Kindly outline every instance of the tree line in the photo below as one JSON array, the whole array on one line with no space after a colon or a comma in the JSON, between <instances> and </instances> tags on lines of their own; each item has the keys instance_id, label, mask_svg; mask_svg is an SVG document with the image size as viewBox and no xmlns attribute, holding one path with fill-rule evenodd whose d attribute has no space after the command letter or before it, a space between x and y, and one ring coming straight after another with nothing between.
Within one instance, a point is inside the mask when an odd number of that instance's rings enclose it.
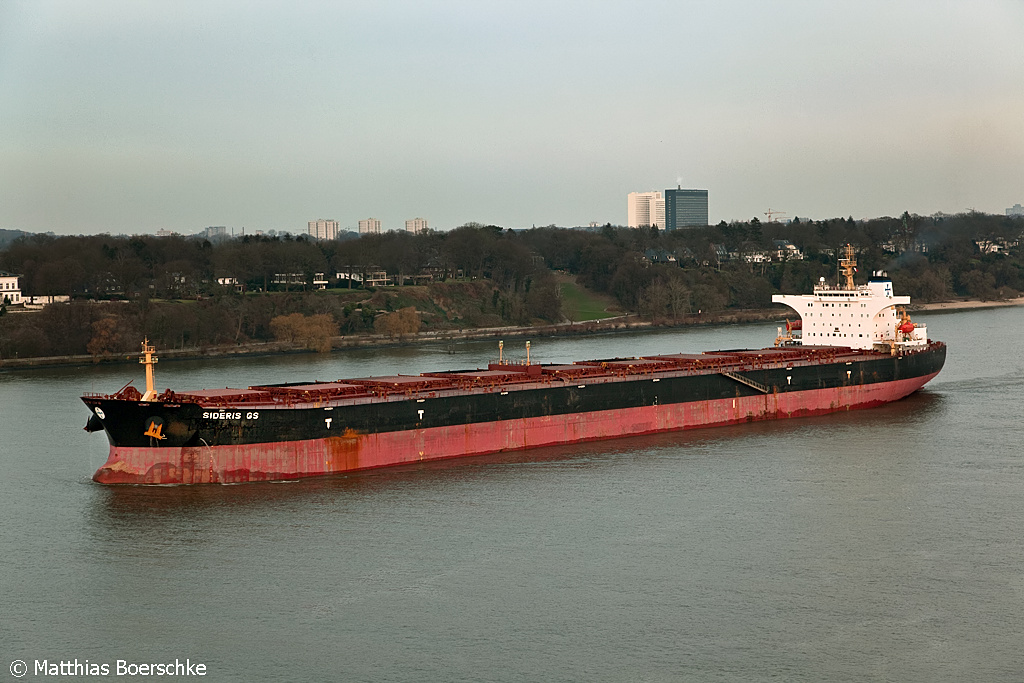
<instances>
[{"instance_id":1,"label":"tree line","mask_svg":"<svg viewBox=\"0 0 1024 683\"><path fill-rule=\"evenodd\" d=\"M528 231L524 236L549 267L574 274L580 283L593 290L614 295L625 309L657 317L735 308L769 308L772 293L808 293L821 277L832 283L837 278L836 253L845 243L857 247L861 283L869 271L884 270L893 278L895 290L923 303L958 297L990 299L1017 297L1024 289L1024 263L1021 244L1024 239L1024 219L971 212L954 216L924 217L908 214L862 221L841 218L818 221L795 219L790 223L751 221L725 223L698 229L668 231L604 227L596 231L565 230L551 227ZM802 252L804 259L757 263L748 262L742 256L774 248L776 239L790 242ZM673 254L673 263L651 263L641 257L651 252ZM986 253L979 244L998 247L999 252ZM737 257L721 258L721 251Z\"/></svg>"},{"instance_id":2,"label":"tree line","mask_svg":"<svg viewBox=\"0 0 1024 683\"><path fill-rule=\"evenodd\" d=\"M657 319L734 309L769 308L772 293L807 293L822 276L832 282L836 276L834 251L847 242L857 247L860 271L889 270L896 290L924 302L959 296L989 299L1015 296L1024 290L1024 271L1020 244L1024 220L976 213L942 217L904 215L856 222L852 219L724 222L704 228L670 231L605 227L589 230L546 227L517 231L471 223L448 232L374 234L344 241L316 241L303 236L248 236L216 242L187 237L30 235L19 237L0 251L0 269L21 274L24 295L72 295L73 301L29 314L0 314L0 355L57 355L133 350L144 333L164 348L184 348L275 339L305 340L308 346L324 349L324 335L368 333L402 334L418 330L562 321L563 315L555 271L571 275L586 289L614 297L623 310ZM312 290L316 273L366 274L380 268L402 281L422 283L415 287L361 288L361 278L345 277L325 293ZM775 239L794 243L805 259L752 264L741 256L773 247ZM244 294L218 284L218 277L232 277L245 287ZM275 283L279 274L299 275ZM672 261L650 256L671 255Z\"/></svg>"}]
</instances>

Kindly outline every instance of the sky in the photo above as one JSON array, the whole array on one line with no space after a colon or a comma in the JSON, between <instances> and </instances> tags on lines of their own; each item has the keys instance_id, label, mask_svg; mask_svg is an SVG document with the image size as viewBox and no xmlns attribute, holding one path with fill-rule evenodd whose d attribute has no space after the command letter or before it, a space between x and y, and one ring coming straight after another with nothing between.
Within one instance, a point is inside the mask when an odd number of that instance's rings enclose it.
<instances>
[{"instance_id":1,"label":"sky","mask_svg":"<svg viewBox=\"0 0 1024 683\"><path fill-rule=\"evenodd\" d=\"M473 221L504 226L625 224L627 193L677 187L708 189L710 221L748 220L771 209L804 218L1003 211L1024 199L1024 0L902 1L535 1L197 2L3 0L0 4L0 228L63 234L197 232L207 226L304 232L308 220L330 217L349 230L370 216L392 230L419 216L441 231Z\"/></svg>"}]
</instances>

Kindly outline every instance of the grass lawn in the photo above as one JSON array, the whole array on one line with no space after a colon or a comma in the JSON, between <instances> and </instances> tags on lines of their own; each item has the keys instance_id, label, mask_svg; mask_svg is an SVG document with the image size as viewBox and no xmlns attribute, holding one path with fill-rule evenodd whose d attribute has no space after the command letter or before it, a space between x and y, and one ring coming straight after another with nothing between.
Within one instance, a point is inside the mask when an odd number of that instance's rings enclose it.
<instances>
[{"instance_id":1,"label":"grass lawn","mask_svg":"<svg viewBox=\"0 0 1024 683\"><path fill-rule=\"evenodd\" d=\"M611 312L607 309L614 307L615 302L612 298L596 294L576 284L570 277L560 277L559 284L562 300L563 313L574 322L581 322L612 317L621 314L617 312Z\"/></svg>"}]
</instances>

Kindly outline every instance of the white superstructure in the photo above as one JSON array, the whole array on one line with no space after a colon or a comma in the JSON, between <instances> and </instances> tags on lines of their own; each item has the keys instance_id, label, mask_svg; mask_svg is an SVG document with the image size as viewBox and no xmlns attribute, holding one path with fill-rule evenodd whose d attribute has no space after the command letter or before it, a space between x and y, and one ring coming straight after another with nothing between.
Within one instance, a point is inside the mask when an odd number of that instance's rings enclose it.
<instances>
[{"instance_id":1,"label":"white superstructure","mask_svg":"<svg viewBox=\"0 0 1024 683\"><path fill-rule=\"evenodd\" d=\"M856 264L852 247L848 245L839 263L845 281L835 286L826 285L823 277L811 295L773 295L772 302L784 304L794 309L800 318L800 323L787 325L788 335L784 336L781 331L777 343L822 346L842 346L858 349L890 350L895 353L898 348L923 346L927 344L926 325L911 322L903 307L910 303L910 296L894 296L891 280L881 271L874 272L866 285L855 285L853 279Z\"/></svg>"}]
</instances>

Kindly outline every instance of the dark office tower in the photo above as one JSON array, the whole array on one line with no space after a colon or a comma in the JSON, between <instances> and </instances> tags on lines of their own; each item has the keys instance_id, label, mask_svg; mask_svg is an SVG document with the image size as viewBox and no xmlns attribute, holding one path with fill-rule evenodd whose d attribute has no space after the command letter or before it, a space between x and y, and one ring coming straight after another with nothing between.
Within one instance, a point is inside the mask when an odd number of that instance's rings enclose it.
<instances>
[{"instance_id":1,"label":"dark office tower","mask_svg":"<svg viewBox=\"0 0 1024 683\"><path fill-rule=\"evenodd\" d=\"M664 194L665 208L665 227L669 230L708 225L708 190L678 188L665 190Z\"/></svg>"}]
</instances>

